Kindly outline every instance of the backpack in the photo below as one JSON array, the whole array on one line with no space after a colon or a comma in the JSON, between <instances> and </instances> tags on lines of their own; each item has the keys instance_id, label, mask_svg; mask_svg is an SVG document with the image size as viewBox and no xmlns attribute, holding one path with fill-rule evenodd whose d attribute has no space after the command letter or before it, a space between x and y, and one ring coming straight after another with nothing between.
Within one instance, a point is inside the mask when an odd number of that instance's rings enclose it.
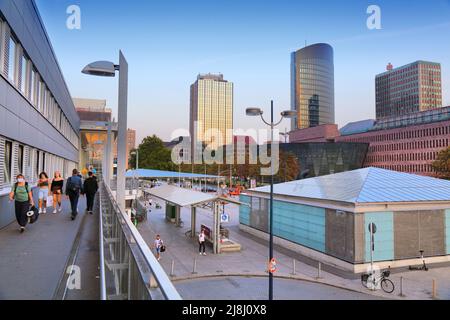
<instances>
[{"instance_id":1,"label":"backpack","mask_svg":"<svg viewBox=\"0 0 450 320\"><path fill-rule=\"evenodd\" d=\"M28 199L29 201L29 191L30 193L28 182L25 182L25 188L27 193ZM14 197L16 196L16 192L18 187L18 183L16 182L14 186Z\"/></svg>"},{"instance_id":2,"label":"backpack","mask_svg":"<svg viewBox=\"0 0 450 320\"><path fill-rule=\"evenodd\" d=\"M77 184L72 183L72 177L69 177L68 182L68 187L67 185L68 190L69 190L74 193L78 193L81 189L79 185Z\"/></svg>"}]
</instances>

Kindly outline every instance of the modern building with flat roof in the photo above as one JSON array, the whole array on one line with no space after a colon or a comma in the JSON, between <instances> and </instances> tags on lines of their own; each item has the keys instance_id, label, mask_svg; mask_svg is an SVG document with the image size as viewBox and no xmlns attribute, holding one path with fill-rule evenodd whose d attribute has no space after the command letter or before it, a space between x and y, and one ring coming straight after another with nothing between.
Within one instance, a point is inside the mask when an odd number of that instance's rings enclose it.
<instances>
[{"instance_id":1,"label":"modern building with flat roof","mask_svg":"<svg viewBox=\"0 0 450 320\"><path fill-rule=\"evenodd\" d=\"M450 146L450 106L426 111L378 120L365 120L348 124L340 130L341 136L336 138L336 142L361 142L370 144L363 167L375 167L428 176L437 177L438 175L431 165L437 158L439 152Z\"/></svg>"},{"instance_id":2,"label":"modern building with flat roof","mask_svg":"<svg viewBox=\"0 0 450 320\"><path fill-rule=\"evenodd\" d=\"M422 264L419 250L423 250L428 263L450 262L450 181L375 168L365 168L356 170L319 177L278 184L274 186L274 206L273 227L276 244L308 257L339 268L357 273L366 272L371 260L370 234L368 227L371 223L375 223L377 230L374 236L374 246L373 259L380 268L409 266ZM249 204L240 206L240 225L241 229L259 237L267 238L270 187L266 186L245 191L240 197L240 201Z\"/></svg>"},{"instance_id":3,"label":"modern building with flat roof","mask_svg":"<svg viewBox=\"0 0 450 320\"><path fill-rule=\"evenodd\" d=\"M297 117L292 119L291 126L291 130L308 128L326 124L335 124L334 87L334 54L333 49L330 45L323 43L318 43L303 48L291 54L291 109L297 111Z\"/></svg>"},{"instance_id":4,"label":"modern building with flat roof","mask_svg":"<svg viewBox=\"0 0 450 320\"><path fill-rule=\"evenodd\" d=\"M388 65L387 71L376 76L375 82L376 86L376 118L381 119L424 111L442 107L441 65L438 63L423 61L418 61L394 69L391 64Z\"/></svg>"},{"instance_id":5,"label":"modern building with flat roof","mask_svg":"<svg viewBox=\"0 0 450 320\"><path fill-rule=\"evenodd\" d=\"M80 122L55 54L34 0L20 1L5 0L0 2L0 209L0 228L12 222L14 218L14 205L8 202L8 194L19 173L23 173L32 186L37 182L38 174L45 170L51 177L57 169L65 177L69 176L72 170L78 166L80 144L79 139L79 130Z\"/></svg>"}]
</instances>

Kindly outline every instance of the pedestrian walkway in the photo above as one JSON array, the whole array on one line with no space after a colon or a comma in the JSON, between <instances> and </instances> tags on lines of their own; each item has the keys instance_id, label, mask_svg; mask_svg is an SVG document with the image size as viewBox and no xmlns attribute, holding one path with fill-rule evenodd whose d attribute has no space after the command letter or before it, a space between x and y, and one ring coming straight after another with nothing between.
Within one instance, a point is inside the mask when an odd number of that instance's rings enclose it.
<instances>
[{"instance_id":1,"label":"pedestrian walkway","mask_svg":"<svg viewBox=\"0 0 450 320\"><path fill-rule=\"evenodd\" d=\"M172 280L177 281L206 277L229 276L267 276L266 270L268 257L268 245L262 241L257 241L251 236L239 230L238 209L233 204L234 208L227 211L230 215L231 223L224 226L230 230L230 238L243 246L242 251L212 255L212 245L207 246L207 256L199 256L197 239L191 239L184 234L190 230L190 210L182 207L181 216L185 227L179 228L165 220L165 209L163 204L160 210L153 209L148 216L148 221L139 225L138 228L146 242L151 245L156 234L160 234L166 245L167 250L162 256L160 263L168 274L172 274L172 261L173 263L173 271ZM369 292L351 280L345 279L326 272L321 271L321 279L316 279L318 272L318 268L296 260L296 274L293 274L293 257L278 251L275 246L275 256L277 260L277 269L276 276L287 279L297 279L315 282L353 290L358 293L369 293L379 297L388 298L395 298L392 296L383 294L378 292L374 293ZM212 214L207 210L197 208L198 231L200 223L211 224Z\"/></svg>"},{"instance_id":2,"label":"pedestrian walkway","mask_svg":"<svg viewBox=\"0 0 450 320\"><path fill-rule=\"evenodd\" d=\"M98 260L92 253L95 249L95 245L98 241L92 242L87 237L98 239L98 228L96 234L93 229L84 228L80 229L83 225L95 224L98 219L98 214L85 216L85 198L81 196L79 204L79 215L75 221L71 221L70 214L70 204L68 200L63 200L63 212L58 214L52 214L53 209L47 211L51 213L41 215L35 224L27 226L25 233L19 234L18 226L15 222L0 230L0 300L11 299L43 300L68 298L81 299L98 299L98 286L92 272L97 272ZM81 280L82 290L68 292L60 289L60 283L65 273L68 262L80 265L82 275ZM86 262L88 253L91 253L91 257ZM81 245L74 248L75 242ZM65 288L65 281L61 286Z\"/></svg>"}]
</instances>

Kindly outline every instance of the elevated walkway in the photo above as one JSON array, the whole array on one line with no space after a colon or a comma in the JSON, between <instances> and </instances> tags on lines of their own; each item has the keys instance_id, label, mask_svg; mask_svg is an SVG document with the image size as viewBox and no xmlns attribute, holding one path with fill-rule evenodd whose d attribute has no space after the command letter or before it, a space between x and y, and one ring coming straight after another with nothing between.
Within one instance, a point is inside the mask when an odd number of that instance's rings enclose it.
<instances>
[{"instance_id":1,"label":"elevated walkway","mask_svg":"<svg viewBox=\"0 0 450 320\"><path fill-rule=\"evenodd\" d=\"M75 221L70 220L70 202L64 198L62 213L52 214L52 207L49 213L40 216L38 221L32 225L28 225L25 233L19 234L18 225L14 222L0 230L0 300L21 299L33 300L68 299L99 299L99 292L98 267L99 263L98 244L98 213L91 215L85 215L85 198L81 196L79 204L79 215ZM66 271L67 267L72 264L80 267L81 289L77 290L66 290L67 275Z\"/></svg>"}]
</instances>

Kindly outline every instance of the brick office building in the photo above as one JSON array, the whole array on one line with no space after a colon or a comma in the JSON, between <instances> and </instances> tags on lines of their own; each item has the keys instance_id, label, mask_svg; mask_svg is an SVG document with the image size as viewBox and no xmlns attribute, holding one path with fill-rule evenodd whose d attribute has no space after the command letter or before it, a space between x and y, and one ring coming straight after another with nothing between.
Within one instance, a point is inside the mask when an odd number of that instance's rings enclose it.
<instances>
[{"instance_id":1,"label":"brick office building","mask_svg":"<svg viewBox=\"0 0 450 320\"><path fill-rule=\"evenodd\" d=\"M376 167L403 172L412 173L429 176L438 176L432 167L432 163L437 159L438 152L450 146L450 106L446 107L425 111L398 117L392 117L384 120L372 121L366 120L349 124L341 129L341 136L336 138L336 141L345 142L365 142L370 144L368 153L363 167Z\"/></svg>"}]
</instances>

